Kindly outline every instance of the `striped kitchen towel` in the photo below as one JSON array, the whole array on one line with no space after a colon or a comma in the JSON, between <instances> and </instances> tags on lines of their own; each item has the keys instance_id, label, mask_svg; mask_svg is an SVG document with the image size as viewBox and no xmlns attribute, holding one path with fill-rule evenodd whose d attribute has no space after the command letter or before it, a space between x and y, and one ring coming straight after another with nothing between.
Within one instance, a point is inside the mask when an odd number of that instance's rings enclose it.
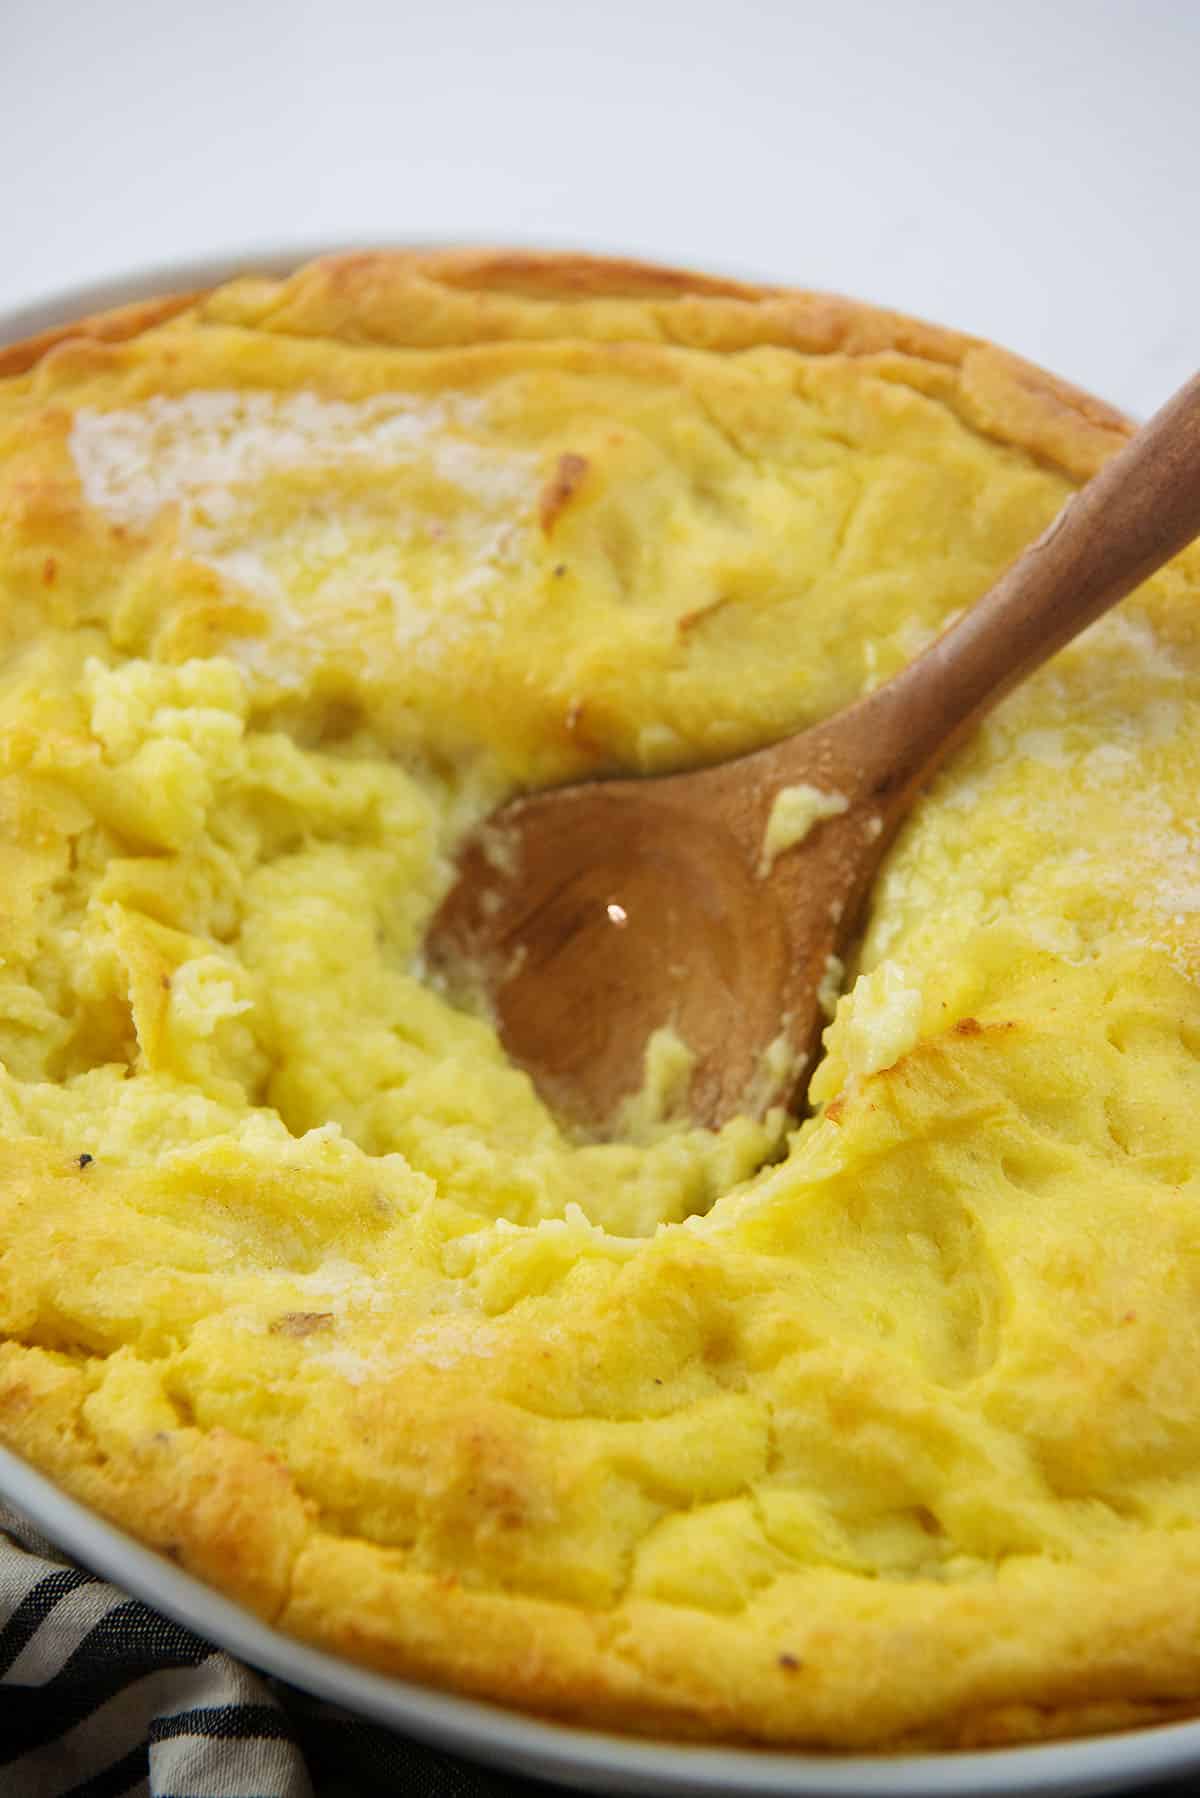
<instances>
[{"instance_id":1,"label":"striped kitchen towel","mask_svg":"<svg viewBox=\"0 0 1200 1798\"><path fill-rule=\"evenodd\" d=\"M0 1506L0 1798L373 1798L402 1793L417 1798L532 1798L547 1787L456 1761L253 1672L204 1640L73 1564L18 1516Z\"/></svg>"}]
</instances>

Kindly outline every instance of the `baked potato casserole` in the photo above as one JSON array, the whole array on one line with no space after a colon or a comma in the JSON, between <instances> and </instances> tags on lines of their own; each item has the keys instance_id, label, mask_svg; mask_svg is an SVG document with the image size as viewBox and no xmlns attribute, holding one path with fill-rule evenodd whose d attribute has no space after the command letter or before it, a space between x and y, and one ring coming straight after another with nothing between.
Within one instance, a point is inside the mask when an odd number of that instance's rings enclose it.
<instances>
[{"instance_id":1,"label":"baked potato casserole","mask_svg":"<svg viewBox=\"0 0 1200 1798\"><path fill-rule=\"evenodd\" d=\"M814 722L889 676L978 595L1129 433L1120 416L989 345L852 302L577 256L369 253L125 309L0 354L0 1438L94 1508L289 1632L368 1666L570 1720L662 1735L854 1750L1018 1740L1117 1727L1200 1710L1200 560L1185 554L1006 701L937 777L889 854L800 1122L777 1111L707 1133L678 1116L679 1066L657 1055L621 1140L588 1141L555 1121L482 1018L453 1007L424 973L420 946L464 832L509 793L597 774L714 763Z\"/></svg>"}]
</instances>

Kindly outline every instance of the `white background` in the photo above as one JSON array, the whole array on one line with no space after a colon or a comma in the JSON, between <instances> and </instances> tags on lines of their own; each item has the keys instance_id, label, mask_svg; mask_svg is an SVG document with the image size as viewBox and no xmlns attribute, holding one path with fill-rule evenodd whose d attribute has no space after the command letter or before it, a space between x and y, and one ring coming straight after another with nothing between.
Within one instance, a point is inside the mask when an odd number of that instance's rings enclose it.
<instances>
[{"instance_id":1,"label":"white background","mask_svg":"<svg viewBox=\"0 0 1200 1798\"><path fill-rule=\"evenodd\" d=\"M193 0L0 0L0 309L165 258L297 243L440 239L594 246L857 294L993 337L1135 412L1147 412L1200 362L1200 0L790 0L500 0Z\"/></svg>"}]
</instances>

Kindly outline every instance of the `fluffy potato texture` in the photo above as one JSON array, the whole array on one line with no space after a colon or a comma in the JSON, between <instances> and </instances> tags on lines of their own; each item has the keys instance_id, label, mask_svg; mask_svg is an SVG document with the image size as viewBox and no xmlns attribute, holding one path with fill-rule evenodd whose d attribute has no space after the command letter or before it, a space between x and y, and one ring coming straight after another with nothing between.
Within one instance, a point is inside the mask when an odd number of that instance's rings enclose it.
<instances>
[{"instance_id":1,"label":"fluffy potato texture","mask_svg":"<svg viewBox=\"0 0 1200 1798\"><path fill-rule=\"evenodd\" d=\"M674 1117L665 1076L628 1142L582 1142L557 1124L482 1020L456 1010L422 977L421 942L462 832L509 792L604 771L663 771L719 759L824 717L900 667L1013 558L1126 433L1118 417L988 346L850 303L583 259L462 253L349 257L84 324L0 361L0 1299L0 1442L283 1628L370 1665L572 1719L670 1735L850 1748L1011 1740L1116 1726L1200 1709L1200 659L1197 556L1182 557L1005 703L937 779L890 854L813 1083L814 1116L735 1121L715 1136Z\"/></svg>"}]
</instances>

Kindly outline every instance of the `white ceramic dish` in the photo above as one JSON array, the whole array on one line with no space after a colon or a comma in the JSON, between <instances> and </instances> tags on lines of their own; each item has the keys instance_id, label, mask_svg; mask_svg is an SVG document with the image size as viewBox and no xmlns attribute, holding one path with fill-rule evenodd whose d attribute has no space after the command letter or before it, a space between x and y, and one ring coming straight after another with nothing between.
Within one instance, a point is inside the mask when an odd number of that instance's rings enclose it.
<instances>
[{"instance_id":1,"label":"white ceramic dish","mask_svg":"<svg viewBox=\"0 0 1200 1798\"><path fill-rule=\"evenodd\" d=\"M1083 1741L976 1752L892 1757L826 1756L657 1743L567 1727L373 1673L286 1637L79 1505L20 1459L0 1448L0 1495L82 1563L252 1665L413 1737L478 1760L584 1790L665 1794L726 1793L751 1798L787 1793L796 1798L1030 1798L1128 1791L1149 1782L1200 1774L1200 1722L1175 1724ZM69 290L0 317L0 346L81 316L159 293L213 285L240 272L284 273L330 246L296 246L157 267L112 281Z\"/></svg>"}]
</instances>

